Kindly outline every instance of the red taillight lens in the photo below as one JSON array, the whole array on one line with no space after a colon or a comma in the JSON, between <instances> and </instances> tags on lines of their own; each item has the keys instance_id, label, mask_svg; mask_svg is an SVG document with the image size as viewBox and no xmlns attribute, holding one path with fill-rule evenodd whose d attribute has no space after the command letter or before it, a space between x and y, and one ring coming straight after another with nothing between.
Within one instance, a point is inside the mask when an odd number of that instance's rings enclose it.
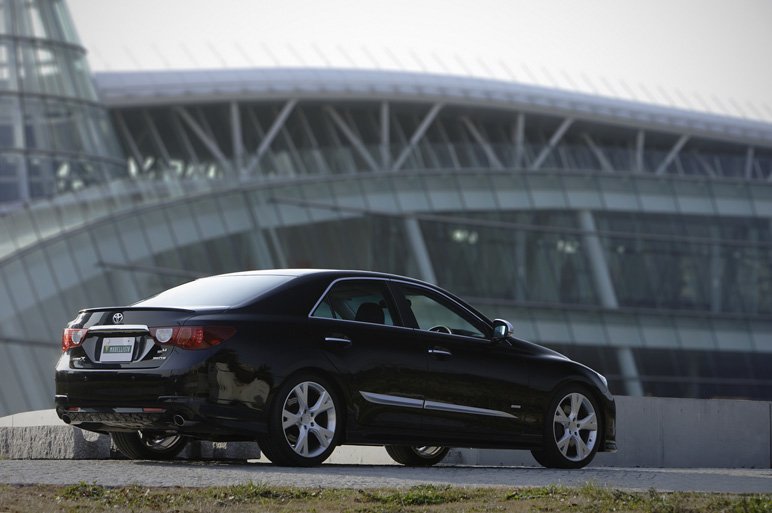
<instances>
[{"instance_id":1,"label":"red taillight lens","mask_svg":"<svg viewBox=\"0 0 772 513\"><path fill-rule=\"evenodd\" d=\"M70 348L79 346L85 339L88 331L88 329L79 329L67 328L63 330L62 341L62 351L65 352Z\"/></svg>"},{"instance_id":2,"label":"red taillight lens","mask_svg":"<svg viewBox=\"0 0 772 513\"><path fill-rule=\"evenodd\" d=\"M164 328L151 328L151 336L159 343L173 345L185 349L204 349L218 345L234 335L236 331L234 327L220 326L180 326L182 327Z\"/></svg>"}]
</instances>

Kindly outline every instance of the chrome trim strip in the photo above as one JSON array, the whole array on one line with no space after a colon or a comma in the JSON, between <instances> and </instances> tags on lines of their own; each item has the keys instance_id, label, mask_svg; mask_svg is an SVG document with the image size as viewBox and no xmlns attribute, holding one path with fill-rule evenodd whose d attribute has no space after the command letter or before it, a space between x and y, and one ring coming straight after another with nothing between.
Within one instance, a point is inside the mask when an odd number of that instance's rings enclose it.
<instances>
[{"instance_id":1,"label":"chrome trim strip","mask_svg":"<svg viewBox=\"0 0 772 513\"><path fill-rule=\"evenodd\" d=\"M428 354L438 356L447 357L451 357L452 353L446 350L432 348L427 350Z\"/></svg>"},{"instance_id":2,"label":"chrome trim strip","mask_svg":"<svg viewBox=\"0 0 772 513\"><path fill-rule=\"evenodd\" d=\"M516 416L508 413L495 410L459 405L447 403L443 403L431 401L424 401L424 408L428 410L452 412L455 413L462 413L487 416L507 418L517 418Z\"/></svg>"},{"instance_id":3,"label":"chrome trim strip","mask_svg":"<svg viewBox=\"0 0 772 513\"><path fill-rule=\"evenodd\" d=\"M495 410L431 401L427 401L397 396L360 391L360 395L368 402L382 405L423 409L435 411L441 411L506 418L518 419L518 417L512 414Z\"/></svg>"},{"instance_id":4,"label":"chrome trim strip","mask_svg":"<svg viewBox=\"0 0 772 513\"><path fill-rule=\"evenodd\" d=\"M120 332L124 331L129 332L148 332L149 334L149 329L147 325L124 325L98 325L92 326L87 330L90 332L94 332L98 333L105 332Z\"/></svg>"},{"instance_id":5,"label":"chrome trim strip","mask_svg":"<svg viewBox=\"0 0 772 513\"><path fill-rule=\"evenodd\" d=\"M422 409L424 406L424 400L389 395L372 393L369 392L359 391L363 398L369 402L382 405L415 408Z\"/></svg>"},{"instance_id":6,"label":"chrome trim strip","mask_svg":"<svg viewBox=\"0 0 772 513\"><path fill-rule=\"evenodd\" d=\"M325 337L325 342L332 343L351 344L352 341L350 339L339 337Z\"/></svg>"}]
</instances>

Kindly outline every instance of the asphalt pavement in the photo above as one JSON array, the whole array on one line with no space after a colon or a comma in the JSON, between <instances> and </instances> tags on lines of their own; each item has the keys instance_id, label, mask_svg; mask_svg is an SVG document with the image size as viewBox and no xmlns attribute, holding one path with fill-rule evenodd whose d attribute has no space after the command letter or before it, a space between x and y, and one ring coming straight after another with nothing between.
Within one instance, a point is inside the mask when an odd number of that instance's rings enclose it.
<instances>
[{"instance_id":1,"label":"asphalt pavement","mask_svg":"<svg viewBox=\"0 0 772 513\"><path fill-rule=\"evenodd\" d=\"M0 483L17 484L71 484L82 482L111 486L134 484L153 487L231 485L251 482L274 486L295 486L313 488L357 488L388 487L405 488L420 484L467 486L515 487L556 485L579 486L589 483L604 487L637 490L725 492L740 493L772 493L772 469L696 469L590 468L568 471L529 467L442 466L428 468L409 468L393 465L326 464L316 468L281 468L264 462L140 461L110 460L0 460Z\"/></svg>"}]
</instances>

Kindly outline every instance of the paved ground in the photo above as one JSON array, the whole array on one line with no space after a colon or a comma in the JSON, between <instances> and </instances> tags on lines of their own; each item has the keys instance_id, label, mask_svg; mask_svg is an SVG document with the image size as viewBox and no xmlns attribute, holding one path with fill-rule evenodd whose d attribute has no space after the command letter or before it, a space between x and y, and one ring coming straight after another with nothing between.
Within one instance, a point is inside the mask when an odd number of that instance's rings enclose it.
<instances>
[{"instance_id":1,"label":"paved ground","mask_svg":"<svg viewBox=\"0 0 772 513\"><path fill-rule=\"evenodd\" d=\"M577 487L589 482L608 487L644 490L651 488L661 490L760 493L772 493L772 470L728 469L650 469L590 468L578 471L562 471L523 467L484 467L446 466L423 469L406 468L392 465L360 465L326 464L320 467L308 469L279 468L263 462L171 462L96 460L0 460L0 483L23 484L41 483L58 484L76 483L81 481L111 486L134 484L149 486L195 486L224 485L251 482L282 486L363 488L370 487L407 487L424 483L447 484L458 486L541 486L553 484Z\"/></svg>"}]
</instances>

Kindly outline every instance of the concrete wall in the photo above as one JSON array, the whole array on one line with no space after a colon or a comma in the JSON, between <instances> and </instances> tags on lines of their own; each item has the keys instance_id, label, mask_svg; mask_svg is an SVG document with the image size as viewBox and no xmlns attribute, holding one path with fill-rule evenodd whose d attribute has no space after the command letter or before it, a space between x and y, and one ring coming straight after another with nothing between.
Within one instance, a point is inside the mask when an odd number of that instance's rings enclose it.
<instances>
[{"instance_id":1,"label":"concrete wall","mask_svg":"<svg viewBox=\"0 0 772 513\"><path fill-rule=\"evenodd\" d=\"M712 399L708 400L617 396L615 400L617 405L617 439L618 451L614 453L599 453L592 466L631 467L655 467L772 468L772 402ZM449 457L459 464L493 465L538 465L528 451L514 451L457 449Z\"/></svg>"},{"instance_id":2,"label":"concrete wall","mask_svg":"<svg viewBox=\"0 0 772 513\"><path fill-rule=\"evenodd\" d=\"M772 468L772 402L657 398L617 396L617 438L618 452L612 454L600 453L592 466L621 467L655 467ZM37 459L90 459L109 458L115 455L108 437L87 432L64 425L50 409L44 413L24 414L0 419L0 458ZM529 466L539 466L527 451L482 450L478 449L453 449L446 459L446 464ZM258 458L259 454L255 443L212 444L201 442L188 449L182 457L237 459ZM341 447L328 460L335 463L383 464L392 462L382 448Z\"/></svg>"}]
</instances>

